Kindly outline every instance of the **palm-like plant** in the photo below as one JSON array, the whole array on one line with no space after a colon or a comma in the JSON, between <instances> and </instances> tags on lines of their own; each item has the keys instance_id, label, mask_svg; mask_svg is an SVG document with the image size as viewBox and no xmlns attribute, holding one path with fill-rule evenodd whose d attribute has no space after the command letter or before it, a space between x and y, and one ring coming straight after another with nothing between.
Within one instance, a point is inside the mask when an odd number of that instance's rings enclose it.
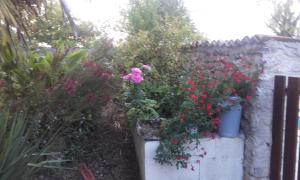
<instances>
[{"instance_id":1,"label":"palm-like plant","mask_svg":"<svg viewBox=\"0 0 300 180\"><path fill-rule=\"evenodd\" d=\"M41 8L46 6L48 0L0 0L0 32L1 38L5 38L9 37L11 43L13 42L11 34L15 30L18 36L18 40L24 40L24 35L28 35L27 31L30 26L30 21L41 14ZM75 35L77 35L76 27L74 21L71 16L70 11L65 0L59 0L64 13L69 21Z\"/></svg>"}]
</instances>

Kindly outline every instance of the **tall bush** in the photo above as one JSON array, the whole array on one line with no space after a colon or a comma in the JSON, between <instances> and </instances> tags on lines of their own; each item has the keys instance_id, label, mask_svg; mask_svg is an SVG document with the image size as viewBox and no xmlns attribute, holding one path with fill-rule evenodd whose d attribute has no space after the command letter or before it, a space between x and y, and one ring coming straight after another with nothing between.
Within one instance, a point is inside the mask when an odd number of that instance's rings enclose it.
<instances>
[{"instance_id":1,"label":"tall bush","mask_svg":"<svg viewBox=\"0 0 300 180\"><path fill-rule=\"evenodd\" d=\"M161 105L159 109L163 112L164 116L171 116L176 109L173 109L169 107L177 107L176 105L170 106L170 104L177 103L174 97L180 94L178 87L180 83L181 76L185 74L184 66L186 61L180 53L180 49L183 44L193 41L203 39L200 33L196 31L181 0L131 0L128 10L123 13L124 20L122 29L128 34L124 42L119 45L114 60L115 66L125 74L124 69L140 65L139 63L151 65L152 69L157 74L155 78L156 81L152 81L151 85L144 87L144 91L148 93L151 97L148 98L157 100ZM168 108L163 108L168 106Z\"/></svg>"}]
</instances>

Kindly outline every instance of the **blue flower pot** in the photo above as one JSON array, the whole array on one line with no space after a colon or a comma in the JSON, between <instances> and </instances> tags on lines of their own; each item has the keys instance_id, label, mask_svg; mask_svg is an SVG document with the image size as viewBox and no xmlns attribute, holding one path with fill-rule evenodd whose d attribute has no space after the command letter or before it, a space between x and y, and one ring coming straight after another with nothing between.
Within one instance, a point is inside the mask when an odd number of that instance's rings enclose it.
<instances>
[{"instance_id":1,"label":"blue flower pot","mask_svg":"<svg viewBox=\"0 0 300 180\"><path fill-rule=\"evenodd\" d=\"M240 104L236 104L236 105L230 107L229 110L222 113L221 112L220 118L221 122L219 128L219 136L224 137L231 137L231 138L239 136L240 126L240 122L241 118L242 108Z\"/></svg>"}]
</instances>

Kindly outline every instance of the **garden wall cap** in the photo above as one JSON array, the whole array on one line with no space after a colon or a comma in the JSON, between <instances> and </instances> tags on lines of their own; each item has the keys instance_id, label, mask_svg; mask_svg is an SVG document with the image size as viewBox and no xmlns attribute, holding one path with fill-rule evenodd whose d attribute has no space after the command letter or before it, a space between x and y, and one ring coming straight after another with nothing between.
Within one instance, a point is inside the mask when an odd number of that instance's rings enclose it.
<instances>
[{"instance_id":1,"label":"garden wall cap","mask_svg":"<svg viewBox=\"0 0 300 180\"><path fill-rule=\"evenodd\" d=\"M255 35L251 37L247 36L240 40L241 39L234 40L222 41L216 40L218 41L207 41L199 42L199 41L188 44L183 46L183 49L187 49L202 48L221 48L236 47L244 45L255 44L261 44L267 41L272 40L286 42L299 42L300 44L300 39L287 37L281 36L260 35L259 35Z\"/></svg>"}]
</instances>

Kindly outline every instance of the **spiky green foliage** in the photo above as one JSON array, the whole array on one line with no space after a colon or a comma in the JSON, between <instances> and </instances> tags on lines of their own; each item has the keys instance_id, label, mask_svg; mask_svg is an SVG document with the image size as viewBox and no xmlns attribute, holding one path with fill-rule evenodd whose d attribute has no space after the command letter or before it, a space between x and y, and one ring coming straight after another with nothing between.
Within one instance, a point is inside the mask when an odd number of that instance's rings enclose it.
<instances>
[{"instance_id":1,"label":"spiky green foliage","mask_svg":"<svg viewBox=\"0 0 300 180\"><path fill-rule=\"evenodd\" d=\"M38 143L29 142L31 128L28 127L27 119L23 113L17 114L11 118L8 113L2 112L0 114L0 180L14 180L27 179L29 175L34 172L35 168L28 166L28 163L35 163L41 157L37 156L33 156L32 154L38 152Z\"/></svg>"}]
</instances>

